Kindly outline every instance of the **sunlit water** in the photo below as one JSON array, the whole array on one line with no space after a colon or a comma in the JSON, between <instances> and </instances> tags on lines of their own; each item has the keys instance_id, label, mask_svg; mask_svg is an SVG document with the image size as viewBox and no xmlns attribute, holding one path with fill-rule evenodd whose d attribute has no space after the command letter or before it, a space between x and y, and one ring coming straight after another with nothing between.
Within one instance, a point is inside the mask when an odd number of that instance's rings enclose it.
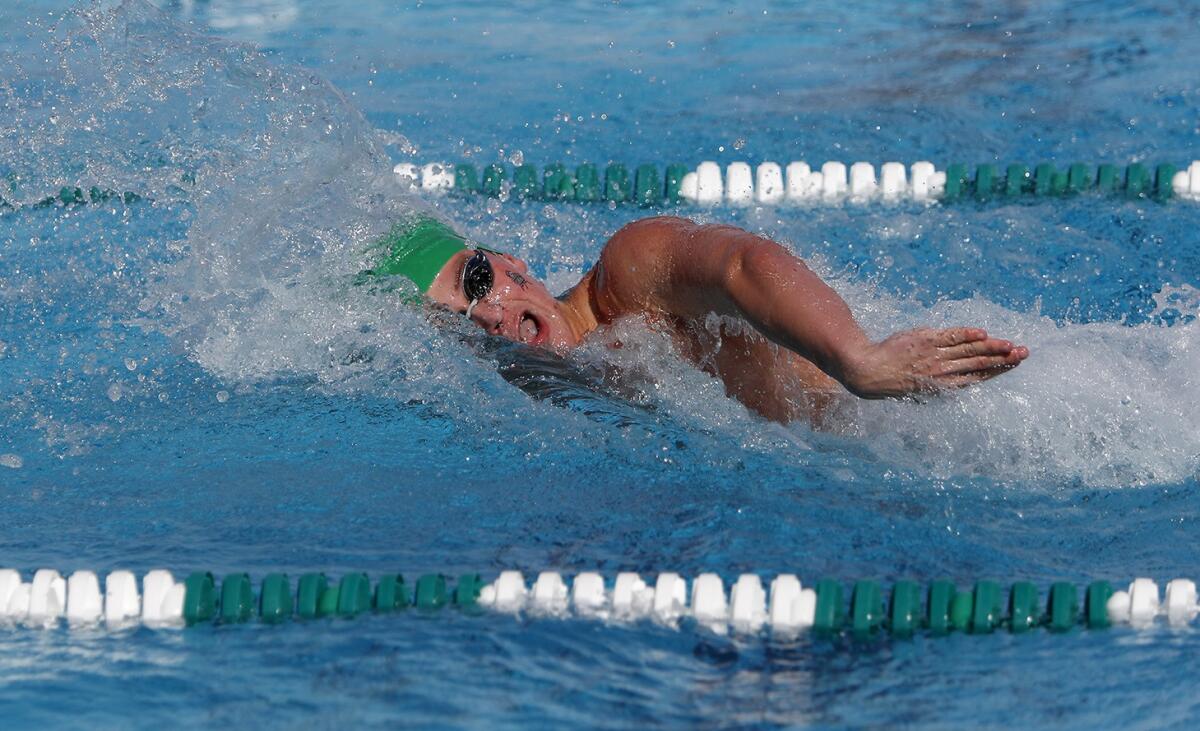
<instances>
[{"instance_id":1,"label":"sunlit water","mask_svg":"<svg viewBox=\"0 0 1200 731\"><path fill-rule=\"evenodd\" d=\"M1199 14L1185 6L1110 3L853 9L840 3L725 6L436 4L398 9L384 3L301 4L277 1L62 6L20 4L0 11L0 300L0 564L22 568L269 572L575 570L797 573L802 577L1033 580L1195 576L1200 451L1199 206L1092 197L1014 204L683 211L772 235L828 277L874 336L917 325L977 324L1032 348L1026 365L986 386L924 403L872 402L847 407L831 433L757 419L636 321L617 325L618 351L596 342L564 360L488 339L458 318L404 306L401 293L370 293L349 283L368 262L362 248L404 211L429 206L476 238L524 257L556 292L570 286L635 209L410 197L389 178L396 160L687 162L757 160L1186 163L1197 155ZM850 643L804 638L795 643L580 622L449 615L172 631L0 631L0 700L11 722L107 726L248 721L321 727L401 718L417 726L966 726L1185 727L1194 719L1198 640L1191 630ZM66 185L136 192L142 200L70 206L37 204Z\"/></svg>"}]
</instances>

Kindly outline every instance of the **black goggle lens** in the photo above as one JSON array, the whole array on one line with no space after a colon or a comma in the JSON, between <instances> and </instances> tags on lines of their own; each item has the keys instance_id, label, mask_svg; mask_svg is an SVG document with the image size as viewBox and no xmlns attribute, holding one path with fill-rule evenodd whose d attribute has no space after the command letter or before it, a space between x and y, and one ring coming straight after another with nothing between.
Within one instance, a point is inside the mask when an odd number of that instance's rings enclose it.
<instances>
[{"instance_id":1,"label":"black goggle lens","mask_svg":"<svg viewBox=\"0 0 1200 731\"><path fill-rule=\"evenodd\" d=\"M494 273L489 261L482 251L476 251L464 266L462 286L465 295L469 301L478 301L483 299L490 291L494 283Z\"/></svg>"}]
</instances>

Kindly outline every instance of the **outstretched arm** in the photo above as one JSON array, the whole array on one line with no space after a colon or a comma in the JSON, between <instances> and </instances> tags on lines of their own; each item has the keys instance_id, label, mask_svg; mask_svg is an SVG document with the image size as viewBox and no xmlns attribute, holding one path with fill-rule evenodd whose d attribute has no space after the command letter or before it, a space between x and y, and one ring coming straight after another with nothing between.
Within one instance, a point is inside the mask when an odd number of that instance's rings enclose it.
<instances>
[{"instance_id":1,"label":"outstretched arm","mask_svg":"<svg viewBox=\"0 0 1200 731\"><path fill-rule=\"evenodd\" d=\"M711 312L744 318L772 341L807 358L857 396L865 398L896 397L977 383L1017 366L1028 354L1028 349L990 336L980 328L919 329L898 333L882 341L872 342L857 324L843 299L797 258L775 242L731 226L699 225L683 219L663 217L637 221L614 235L601 258L611 293L621 302L617 309L656 310L683 317L702 317Z\"/></svg>"}]
</instances>

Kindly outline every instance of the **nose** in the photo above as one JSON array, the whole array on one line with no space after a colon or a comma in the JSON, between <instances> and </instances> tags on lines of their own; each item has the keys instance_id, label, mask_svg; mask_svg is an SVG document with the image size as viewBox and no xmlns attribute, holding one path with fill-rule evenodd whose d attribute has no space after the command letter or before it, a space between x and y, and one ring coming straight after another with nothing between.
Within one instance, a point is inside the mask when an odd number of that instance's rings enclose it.
<instances>
[{"instance_id":1,"label":"nose","mask_svg":"<svg viewBox=\"0 0 1200 731\"><path fill-rule=\"evenodd\" d=\"M502 317L503 313L500 307L486 302L487 301L479 301L471 311L471 320L487 331L494 334L501 334Z\"/></svg>"}]
</instances>

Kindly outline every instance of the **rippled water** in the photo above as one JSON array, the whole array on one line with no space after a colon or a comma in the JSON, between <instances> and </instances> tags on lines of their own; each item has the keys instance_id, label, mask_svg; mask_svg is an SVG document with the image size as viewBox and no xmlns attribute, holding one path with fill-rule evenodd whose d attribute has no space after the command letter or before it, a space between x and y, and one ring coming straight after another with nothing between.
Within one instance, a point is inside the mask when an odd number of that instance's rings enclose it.
<instances>
[{"instance_id":1,"label":"rippled water","mask_svg":"<svg viewBox=\"0 0 1200 731\"><path fill-rule=\"evenodd\" d=\"M475 237L521 256L558 291L584 273L607 238L640 209L412 197L394 186L388 170L398 160L673 162L772 160L1185 163L1197 156L1199 12L1185 4L740 5L440 4L213 2L6 5L0 16L0 356L0 564L21 568L250 571L382 571L617 570L797 573L803 578L1057 580L1193 577L1200 433L1196 205L1092 197L987 205L685 210L701 220L729 221L775 237L829 278L873 335L917 325L977 324L1031 346L1029 362L989 385L926 403L857 403L829 433L756 419L638 323L619 324L620 351L594 344L563 360L487 339L467 325L348 285L367 263L362 247L404 211L429 206ZM1094 726L1183 727L1193 718L1197 639L1189 629L869 642L715 637L699 629L418 614L272 627L195 628L184 632L0 631L0 700L18 726L243 722L317 726L402 719L419 726ZM73 205L39 203L65 186L135 193L139 198Z\"/></svg>"}]
</instances>

